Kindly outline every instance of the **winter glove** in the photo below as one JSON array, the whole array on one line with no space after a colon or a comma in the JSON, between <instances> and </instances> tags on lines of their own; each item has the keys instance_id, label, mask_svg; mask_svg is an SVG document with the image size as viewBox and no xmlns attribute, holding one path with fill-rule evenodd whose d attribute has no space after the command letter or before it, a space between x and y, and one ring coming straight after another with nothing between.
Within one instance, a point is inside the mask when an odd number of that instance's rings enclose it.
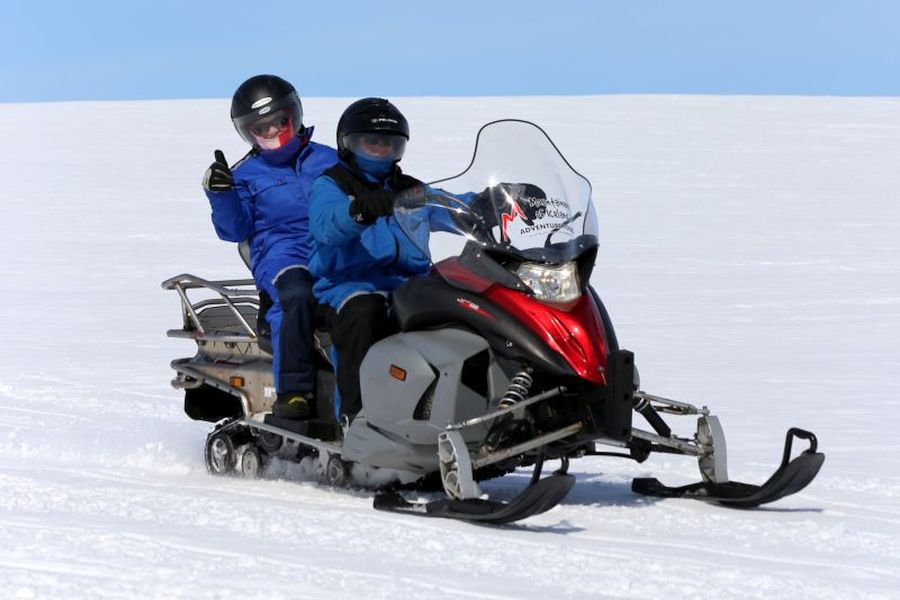
<instances>
[{"instance_id":1,"label":"winter glove","mask_svg":"<svg viewBox=\"0 0 900 600\"><path fill-rule=\"evenodd\" d=\"M423 182L413 177L402 173L398 165L391 179L391 187L396 193L395 206L400 208L415 209L423 206L426 199L426 187Z\"/></svg>"},{"instance_id":2,"label":"winter glove","mask_svg":"<svg viewBox=\"0 0 900 600\"><path fill-rule=\"evenodd\" d=\"M493 199L493 195L494 191L490 188L485 188L484 190L473 197L469 203L469 210L462 215L467 221L467 225L474 231L480 231L483 235L489 233L493 228L499 224L496 205Z\"/></svg>"},{"instance_id":3,"label":"winter glove","mask_svg":"<svg viewBox=\"0 0 900 600\"><path fill-rule=\"evenodd\" d=\"M205 172L202 183L205 190L211 192L223 192L232 189L233 183L233 177L230 169L222 151L218 149L214 152L215 160Z\"/></svg>"},{"instance_id":4,"label":"winter glove","mask_svg":"<svg viewBox=\"0 0 900 600\"><path fill-rule=\"evenodd\" d=\"M424 186L423 182L411 176L404 174L400 171L398 166L395 173L392 177L391 184L392 189L396 191L403 191L418 186Z\"/></svg>"},{"instance_id":5,"label":"winter glove","mask_svg":"<svg viewBox=\"0 0 900 600\"><path fill-rule=\"evenodd\" d=\"M395 196L394 192L382 189L374 190L367 189L359 185L350 196L351 200L348 212L355 222L365 225L373 223L380 217L393 214Z\"/></svg>"},{"instance_id":6,"label":"winter glove","mask_svg":"<svg viewBox=\"0 0 900 600\"><path fill-rule=\"evenodd\" d=\"M426 186L422 183L413 187L410 187L401 192L395 193L395 206L399 208L412 209L417 209L423 207L427 198Z\"/></svg>"}]
</instances>

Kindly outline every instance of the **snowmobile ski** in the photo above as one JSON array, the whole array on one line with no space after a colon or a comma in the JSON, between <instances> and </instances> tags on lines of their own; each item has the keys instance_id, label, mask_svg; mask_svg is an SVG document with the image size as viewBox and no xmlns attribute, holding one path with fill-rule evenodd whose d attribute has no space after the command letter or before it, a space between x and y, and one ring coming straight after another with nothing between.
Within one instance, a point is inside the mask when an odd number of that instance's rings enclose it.
<instances>
[{"instance_id":1,"label":"snowmobile ski","mask_svg":"<svg viewBox=\"0 0 900 600\"><path fill-rule=\"evenodd\" d=\"M530 485L512 501L508 503L479 499L445 499L423 503L408 502L397 492L377 494L373 507L378 510L416 515L420 516L448 518L497 525L512 523L546 511L558 504L569 492L575 483L575 476L565 474L550 476Z\"/></svg>"},{"instance_id":2,"label":"snowmobile ski","mask_svg":"<svg viewBox=\"0 0 900 600\"><path fill-rule=\"evenodd\" d=\"M721 482L701 482L678 487L668 487L654 478L637 478L633 480L632 490L643 495L668 498L674 497L701 500L735 508L752 508L772 502L802 490L815 478L824 461L824 454L817 452L817 440L813 433L797 428L791 428L787 433L782 463L773 475L762 485L754 485L731 481ZM809 440L809 448L792 460L790 459L793 437Z\"/></svg>"},{"instance_id":3,"label":"snowmobile ski","mask_svg":"<svg viewBox=\"0 0 900 600\"><path fill-rule=\"evenodd\" d=\"M494 501L480 498L460 499L444 499L427 502L409 502L396 492L387 492L376 495L373 507L378 510L428 517L448 518L485 524L500 525L511 523L545 512L555 506L569 493L575 482L575 477L565 472L568 461L564 461L563 468L546 478L540 479L540 474L543 461L539 459L535 465L535 470L529 483L523 491L509 502Z\"/></svg>"}]
</instances>

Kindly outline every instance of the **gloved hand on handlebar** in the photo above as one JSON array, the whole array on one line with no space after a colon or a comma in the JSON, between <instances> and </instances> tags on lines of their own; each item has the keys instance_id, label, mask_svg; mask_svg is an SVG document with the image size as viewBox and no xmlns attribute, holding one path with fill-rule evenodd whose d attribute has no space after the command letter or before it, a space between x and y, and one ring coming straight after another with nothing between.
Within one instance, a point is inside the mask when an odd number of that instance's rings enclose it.
<instances>
[{"instance_id":1,"label":"gloved hand on handlebar","mask_svg":"<svg viewBox=\"0 0 900 600\"><path fill-rule=\"evenodd\" d=\"M401 172L398 166L395 173L393 175L391 181L391 188L396 191L400 192L419 186L424 186L423 182L411 176L405 174Z\"/></svg>"},{"instance_id":2,"label":"gloved hand on handlebar","mask_svg":"<svg viewBox=\"0 0 900 600\"><path fill-rule=\"evenodd\" d=\"M391 184L396 193L395 205L404 208L415 209L424 205L426 198L426 187L424 183L413 177L404 174L398 170L393 177Z\"/></svg>"},{"instance_id":3,"label":"gloved hand on handlebar","mask_svg":"<svg viewBox=\"0 0 900 600\"><path fill-rule=\"evenodd\" d=\"M406 190L402 192L396 193L395 204L396 207L408 209L417 209L424 206L426 199L426 189L424 185L420 185Z\"/></svg>"},{"instance_id":4,"label":"gloved hand on handlebar","mask_svg":"<svg viewBox=\"0 0 900 600\"><path fill-rule=\"evenodd\" d=\"M498 225L499 222L498 217L497 204L494 202L492 188L489 187L477 194L469 204L469 208L473 215L477 215L481 226L489 230Z\"/></svg>"}]
</instances>

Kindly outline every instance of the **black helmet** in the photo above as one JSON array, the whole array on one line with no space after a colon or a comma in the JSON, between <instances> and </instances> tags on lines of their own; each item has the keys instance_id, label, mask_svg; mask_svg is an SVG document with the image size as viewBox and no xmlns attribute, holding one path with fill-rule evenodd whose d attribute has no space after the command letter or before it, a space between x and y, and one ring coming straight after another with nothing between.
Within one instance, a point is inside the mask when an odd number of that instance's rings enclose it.
<instances>
[{"instance_id":1,"label":"black helmet","mask_svg":"<svg viewBox=\"0 0 900 600\"><path fill-rule=\"evenodd\" d=\"M261 126L267 127L273 125L280 129L290 127L281 137L292 138L302 126L302 104L294 87L284 79L273 75L257 75L247 80L238 87L233 96L231 107L231 117L235 127L241 137L250 144L259 147L263 139Z\"/></svg>"},{"instance_id":2,"label":"black helmet","mask_svg":"<svg viewBox=\"0 0 900 600\"><path fill-rule=\"evenodd\" d=\"M406 142L409 138L409 128L407 120L397 108L388 100L381 98L364 98L353 103L346 109L340 118L337 128L337 145L339 156L344 160L350 160L358 148L359 136L353 134L375 134L390 142L393 149L392 159L395 163L402 158Z\"/></svg>"}]
</instances>

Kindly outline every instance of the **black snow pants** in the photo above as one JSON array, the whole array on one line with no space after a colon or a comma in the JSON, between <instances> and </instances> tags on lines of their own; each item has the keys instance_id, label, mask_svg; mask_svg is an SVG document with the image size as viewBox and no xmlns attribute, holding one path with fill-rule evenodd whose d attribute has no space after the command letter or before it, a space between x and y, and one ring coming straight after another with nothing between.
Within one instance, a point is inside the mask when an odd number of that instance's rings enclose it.
<instances>
[{"instance_id":1,"label":"black snow pants","mask_svg":"<svg viewBox=\"0 0 900 600\"><path fill-rule=\"evenodd\" d=\"M279 394L303 393L315 390L315 354L313 338L313 316L315 308L315 299L312 293L312 277L305 268L291 268L280 275L273 285L266 286L266 290L274 302L266 314L266 319L271 326L273 349L273 371L277 390Z\"/></svg>"},{"instance_id":2,"label":"black snow pants","mask_svg":"<svg viewBox=\"0 0 900 600\"><path fill-rule=\"evenodd\" d=\"M366 294L351 298L338 312L331 311L331 340L337 352L337 366L336 375L337 385L340 396L340 413L352 417L361 409L360 366L367 352L372 345L397 331L396 323L388 316L388 306L385 297L379 294Z\"/></svg>"}]
</instances>

